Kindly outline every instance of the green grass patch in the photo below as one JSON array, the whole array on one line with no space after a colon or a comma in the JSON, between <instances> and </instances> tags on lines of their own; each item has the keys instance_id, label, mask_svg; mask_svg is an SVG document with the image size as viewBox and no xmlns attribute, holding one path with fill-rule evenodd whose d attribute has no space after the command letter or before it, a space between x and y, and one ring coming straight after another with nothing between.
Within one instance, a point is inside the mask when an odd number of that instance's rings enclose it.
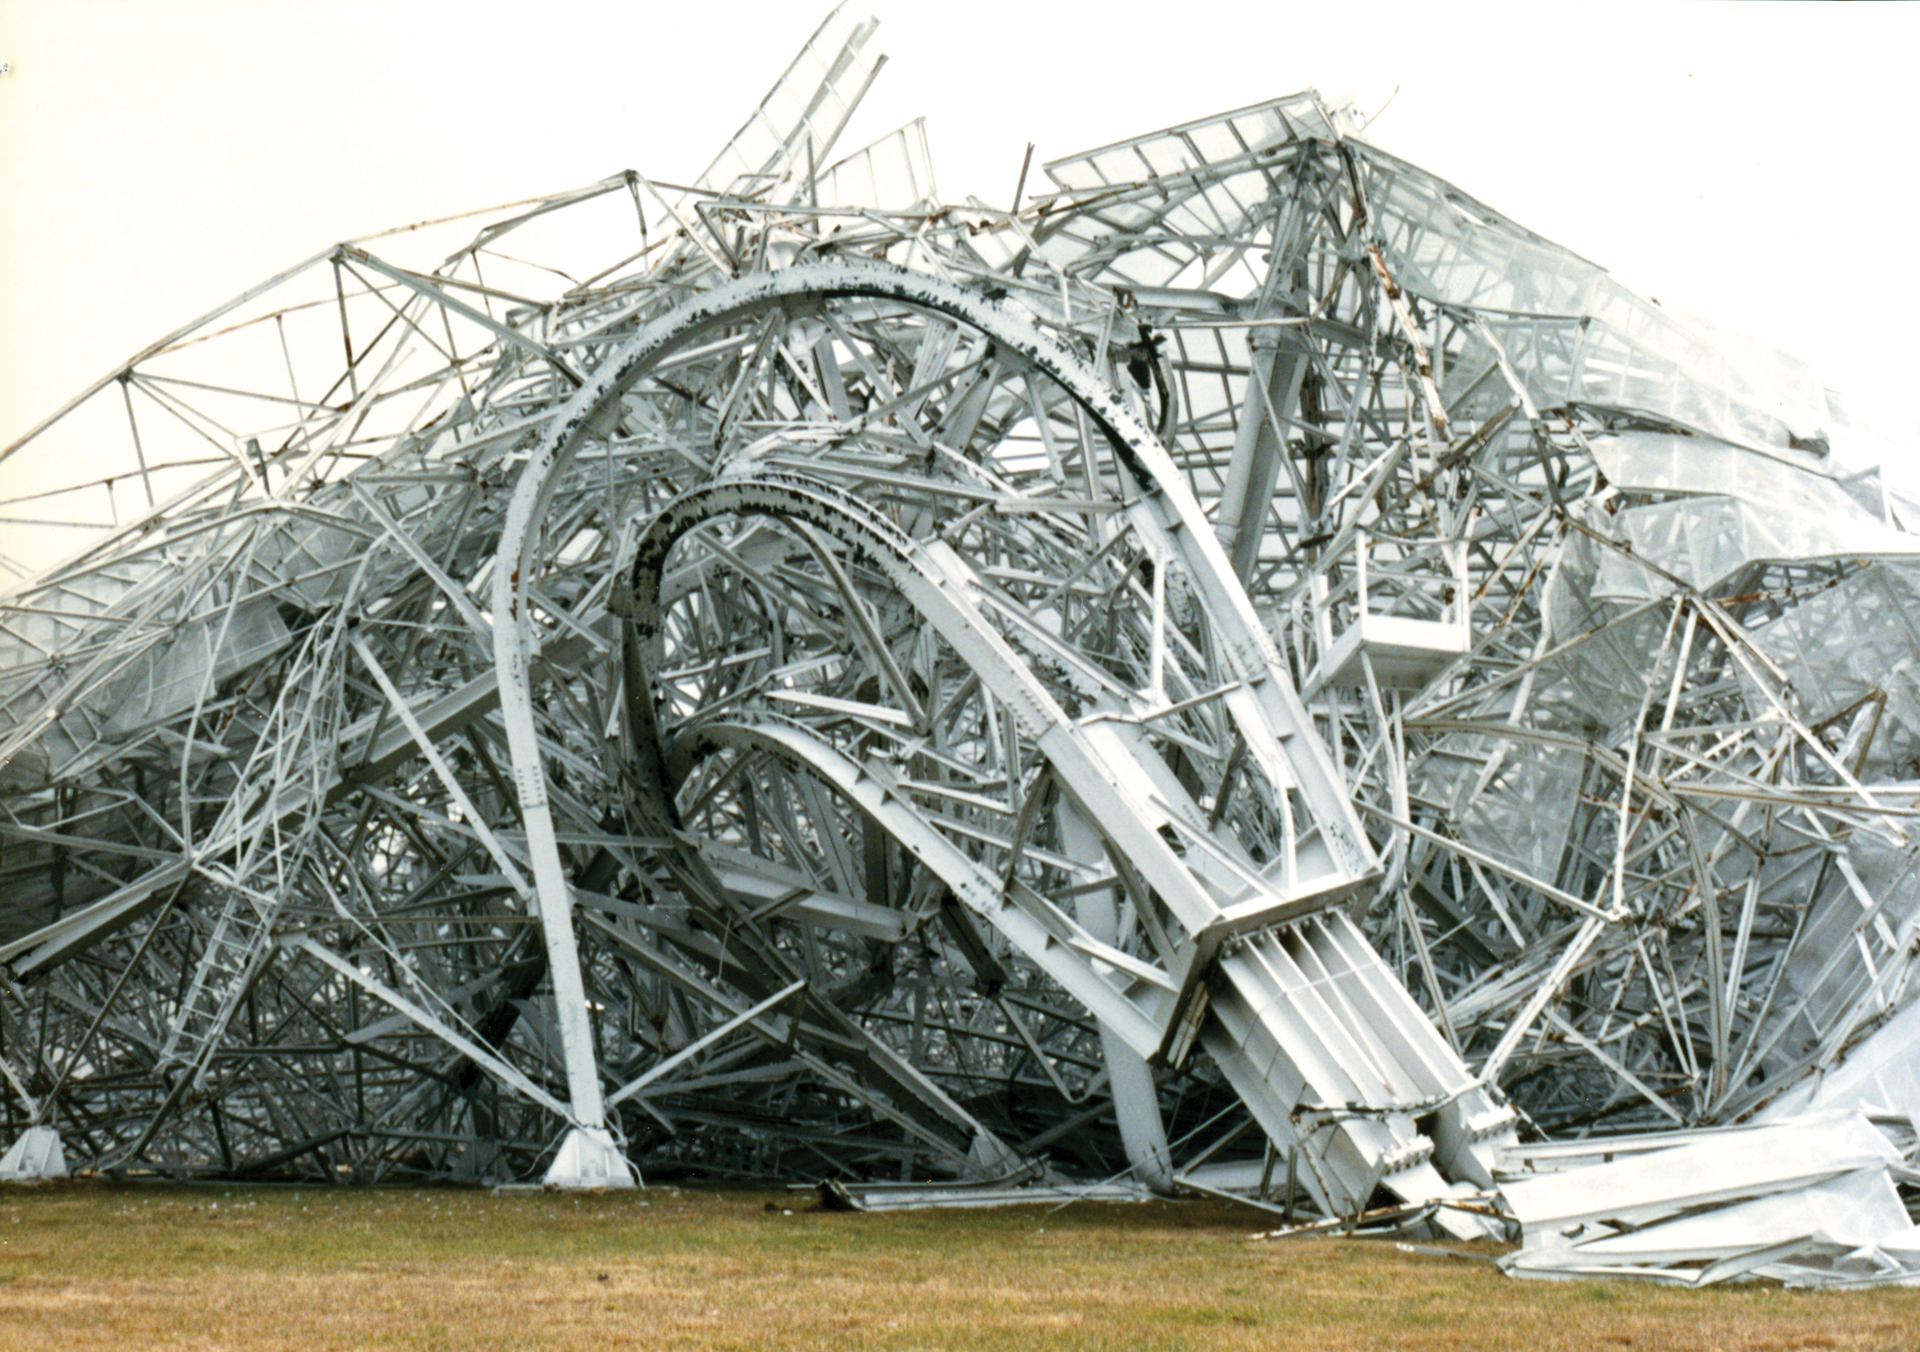
<instances>
[{"instance_id":1,"label":"green grass patch","mask_svg":"<svg viewBox=\"0 0 1920 1352\"><path fill-rule=\"evenodd\" d=\"M1214 1201L860 1215L813 1210L808 1195L725 1189L496 1197L480 1191L74 1185L0 1189L0 1346L9 1349L417 1349L428 1350L680 1348L1005 1349L1311 1348L1319 1350L1652 1349L1776 1352L1804 1348L1909 1350L1920 1344L1920 1291L1790 1292L1759 1282L1694 1291L1621 1284L1512 1282L1490 1267L1371 1241L1251 1242L1264 1218Z\"/></svg>"}]
</instances>

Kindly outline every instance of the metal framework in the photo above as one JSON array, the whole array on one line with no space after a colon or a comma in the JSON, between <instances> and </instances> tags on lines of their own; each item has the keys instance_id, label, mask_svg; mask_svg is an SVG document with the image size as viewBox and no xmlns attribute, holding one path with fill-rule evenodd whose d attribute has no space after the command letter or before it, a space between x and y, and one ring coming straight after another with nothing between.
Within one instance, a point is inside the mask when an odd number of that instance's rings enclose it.
<instances>
[{"instance_id":1,"label":"metal framework","mask_svg":"<svg viewBox=\"0 0 1920 1352\"><path fill-rule=\"evenodd\" d=\"M1637 1158L1702 1149L1687 1132L1832 1109L1899 1119L1920 1108L1909 975L1920 918L1914 839L1916 539L1810 370L1671 314L1364 137L1310 91L1058 160L1015 210L939 203L918 123L836 162L829 151L876 69L867 24L835 12L711 169L691 186L625 173L561 196L330 249L157 343L0 457L12 587L0 618L0 1067L10 1174L87 1167L191 1175L632 1183L636 1170L1007 1184L1049 1176L1219 1190L1347 1218L1392 1197L1471 1234L1500 1206L1528 1223L1533 1266L1673 1271L1678 1242L1612 1257L1574 1244L1542 1186L1620 1192L1580 1138L1642 1131ZM1866 1127L1844 1169L1718 1189L1715 1201L1903 1175L1906 1126ZM1641 1230L1702 1200L1653 1185ZM1872 1274L1912 1271L1883 1234ZM1802 1245L1803 1273L1831 1259L1831 1236Z\"/></svg>"}]
</instances>

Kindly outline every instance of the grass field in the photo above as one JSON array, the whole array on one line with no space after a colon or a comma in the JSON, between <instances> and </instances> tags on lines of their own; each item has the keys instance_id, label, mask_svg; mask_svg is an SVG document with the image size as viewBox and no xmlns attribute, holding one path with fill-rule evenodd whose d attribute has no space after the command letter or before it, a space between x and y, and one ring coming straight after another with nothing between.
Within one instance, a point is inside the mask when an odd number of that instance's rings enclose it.
<instances>
[{"instance_id":1,"label":"grass field","mask_svg":"<svg viewBox=\"0 0 1920 1352\"><path fill-rule=\"evenodd\" d=\"M1249 1241L1265 1218L1210 1201L854 1216L811 1209L809 1194L692 1189L592 1196L541 1194L499 1197L478 1191L72 1185L0 1189L0 1349L323 1349L904 1348L1115 1349L1193 1348L1432 1349L1913 1349L1920 1346L1920 1289L1803 1294L1756 1283L1690 1291L1611 1283L1520 1283L1484 1264L1354 1240Z\"/></svg>"}]
</instances>

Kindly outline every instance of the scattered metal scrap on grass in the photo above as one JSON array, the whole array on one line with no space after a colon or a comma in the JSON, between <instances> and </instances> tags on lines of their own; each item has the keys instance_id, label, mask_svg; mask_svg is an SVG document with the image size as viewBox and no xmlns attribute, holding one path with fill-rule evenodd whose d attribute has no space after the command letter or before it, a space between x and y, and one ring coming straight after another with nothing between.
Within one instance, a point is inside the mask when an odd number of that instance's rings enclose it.
<instances>
[{"instance_id":1,"label":"scattered metal scrap on grass","mask_svg":"<svg viewBox=\"0 0 1920 1352\"><path fill-rule=\"evenodd\" d=\"M834 12L716 163L689 188L626 171L573 193L332 248L157 343L0 457L16 583L0 620L0 1029L9 1176L79 1168L185 1175L625 1184L650 1173L923 1180L968 1197L1026 1176L1274 1198L1340 1225L1384 1204L1469 1236L1525 1226L1518 1273L1631 1272L1694 1282L1751 1270L1838 1284L1913 1277L1917 755L1915 508L1879 477L1875 446L1803 363L1667 311L1364 137L1351 113L1305 92L1052 161L1016 211L939 201L918 122L836 161L828 152L876 70L869 23Z\"/></svg>"}]
</instances>

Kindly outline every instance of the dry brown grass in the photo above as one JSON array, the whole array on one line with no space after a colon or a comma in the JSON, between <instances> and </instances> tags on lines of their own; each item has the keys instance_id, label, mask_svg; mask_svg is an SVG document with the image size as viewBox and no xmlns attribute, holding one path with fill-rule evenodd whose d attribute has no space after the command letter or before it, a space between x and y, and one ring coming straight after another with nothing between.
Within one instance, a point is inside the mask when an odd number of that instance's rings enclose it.
<instances>
[{"instance_id":1,"label":"dry brown grass","mask_svg":"<svg viewBox=\"0 0 1920 1352\"><path fill-rule=\"evenodd\" d=\"M1249 1242L1260 1218L1213 1202L879 1215L824 1214L791 1195L727 1190L496 1198L483 1192L72 1186L0 1190L0 1349L309 1349L958 1348L1302 1348L1467 1352L1471 1349L1674 1349L1678 1352L1920 1348L1920 1290L1804 1294L1756 1284L1692 1291L1597 1283L1515 1283L1488 1266L1358 1241Z\"/></svg>"}]
</instances>

